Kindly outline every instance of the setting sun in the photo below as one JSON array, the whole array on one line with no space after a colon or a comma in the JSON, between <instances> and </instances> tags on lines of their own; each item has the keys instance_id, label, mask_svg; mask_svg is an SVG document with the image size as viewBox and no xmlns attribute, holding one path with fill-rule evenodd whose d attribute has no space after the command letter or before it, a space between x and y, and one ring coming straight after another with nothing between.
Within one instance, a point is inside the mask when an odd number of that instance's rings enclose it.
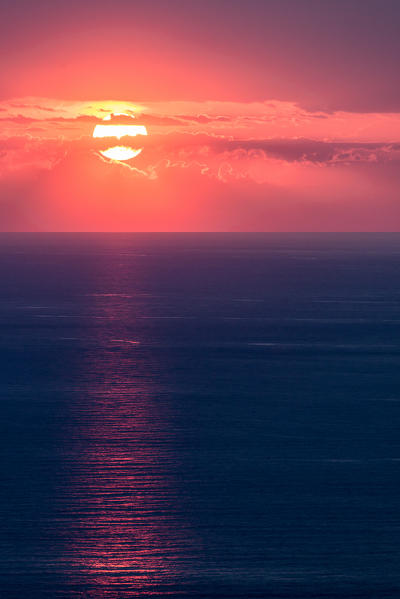
<instances>
[{"instance_id":1,"label":"setting sun","mask_svg":"<svg viewBox=\"0 0 400 599\"><path fill-rule=\"evenodd\" d=\"M137 135L141 135L147 136L147 131L144 125L131 124L130 121L135 117L122 113L116 113L111 115L106 116L102 121L109 121L105 124L97 124L93 132L93 138L115 138L119 140L122 138L136 137ZM109 159L117 161L124 161L129 160L141 154L142 148L133 147L130 145L125 144L123 145L111 145L107 148L99 151L101 155Z\"/></svg>"},{"instance_id":2,"label":"setting sun","mask_svg":"<svg viewBox=\"0 0 400 599\"><path fill-rule=\"evenodd\" d=\"M119 161L125 161L131 159L135 157L141 153L142 149L135 149L125 146L115 146L108 149L109 150L100 151L101 155L109 159Z\"/></svg>"}]
</instances>

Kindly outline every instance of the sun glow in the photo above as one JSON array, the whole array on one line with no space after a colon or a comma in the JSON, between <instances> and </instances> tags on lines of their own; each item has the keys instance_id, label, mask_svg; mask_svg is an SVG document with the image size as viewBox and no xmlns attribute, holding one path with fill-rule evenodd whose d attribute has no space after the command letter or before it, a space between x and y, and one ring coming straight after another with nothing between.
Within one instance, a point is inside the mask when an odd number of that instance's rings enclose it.
<instances>
[{"instance_id":1,"label":"sun glow","mask_svg":"<svg viewBox=\"0 0 400 599\"><path fill-rule=\"evenodd\" d=\"M147 136L147 131L145 125L118 123L99 124L95 126L93 133L93 138L115 138L119 140L122 138L133 137L140 135ZM136 148L126 145L111 146L104 150L99 150L101 155L109 159L117 161L124 161L129 160L137 156L142 152L142 148ZM119 121L119 116L124 121L135 118L121 112L116 114L108 115L102 121ZM126 139L123 140L126 144Z\"/></svg>"},{"instance_id":2,"label":"sun glow","mask_svg":"<svg viewBox=\"0 0 400 599\"><path fill-rule=\"evenodd\" d=\"M116 146L108 149L104 151L99 151L103 156L109 159L119 161L123 161L131 159L135 157L141 153L142 149L135 149L124 146Z\"/></svg>"},{"instance_id":3,"label":"sun glow","mask_svg":"<svg viewBox=\"0 0 400 599\"><path fill-rule=\"evenodd\" d=\"M93 132L93 137L97 138L106 137L116 137L120 139L125 136L147 135L147 131L145 126L141 125L111 125L105 125L97 124Z\"/></svg>"}]
</instances>

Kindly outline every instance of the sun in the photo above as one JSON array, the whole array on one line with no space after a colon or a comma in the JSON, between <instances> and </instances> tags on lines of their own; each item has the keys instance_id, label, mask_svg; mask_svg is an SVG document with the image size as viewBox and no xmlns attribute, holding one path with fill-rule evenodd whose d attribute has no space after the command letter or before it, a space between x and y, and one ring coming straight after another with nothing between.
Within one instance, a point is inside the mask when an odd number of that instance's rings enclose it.
<instances>
[{"instance_id":1,"label":"sun","mask_svg":"<svg viewBox=\"0 0 400 599\"><path fill-rule=\"evenodd\" d=\"M93 132L93 138L106 138L109 146L99 151L101 155L111 160L119 162L129 160L136 157L141 153L143 148L132 145L128 137L147 136L147 131L144 125L133 124L134 117L128 114L122 113L112 113L103 119L106 123L96 125ZM113 145L112 140L114 138L118 140L124 138L124 145Z\"/></svg>"}]
</instances>

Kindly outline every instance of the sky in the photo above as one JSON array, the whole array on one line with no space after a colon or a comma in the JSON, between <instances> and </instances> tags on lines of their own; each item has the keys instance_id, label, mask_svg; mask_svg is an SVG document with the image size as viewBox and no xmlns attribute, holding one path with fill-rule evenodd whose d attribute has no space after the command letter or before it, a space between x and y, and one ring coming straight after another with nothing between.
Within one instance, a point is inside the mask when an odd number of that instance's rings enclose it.
<instances>
[{"instance_id":1,"label":"sky","mask_svg":"<svg viewBox=\"0 0 400 599\"><path fill-rule=\"evenodd\" d=\"M391 0L204 0L92 1L2 0L0 12L0 231L397 231L400 226L400 79L398 75L400 2ZM130 161L116 162L101 155L106 140L93 139L93 129L112 113L124 113L146 128L148 134L135 139L142 152Z\"/></svg>"}]
</instances>

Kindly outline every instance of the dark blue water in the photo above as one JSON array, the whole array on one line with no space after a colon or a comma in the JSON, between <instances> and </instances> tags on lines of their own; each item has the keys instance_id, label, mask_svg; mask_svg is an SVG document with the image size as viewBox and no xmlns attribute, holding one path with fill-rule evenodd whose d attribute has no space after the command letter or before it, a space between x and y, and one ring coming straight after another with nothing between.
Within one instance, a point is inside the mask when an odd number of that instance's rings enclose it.
<instances>
[{"instance_id":1,"label":"dark blue water","mask_svg":"<svg viewBox=\"0 0 400 599\"><path fill-rule=\"evenodd\" d=\"M229 598L391 598L400 597L400 235L282 235L212 234L110 235L0 235L1 503L0 593L3 599L180 597Z\"/></svg>"}]
</instances>

